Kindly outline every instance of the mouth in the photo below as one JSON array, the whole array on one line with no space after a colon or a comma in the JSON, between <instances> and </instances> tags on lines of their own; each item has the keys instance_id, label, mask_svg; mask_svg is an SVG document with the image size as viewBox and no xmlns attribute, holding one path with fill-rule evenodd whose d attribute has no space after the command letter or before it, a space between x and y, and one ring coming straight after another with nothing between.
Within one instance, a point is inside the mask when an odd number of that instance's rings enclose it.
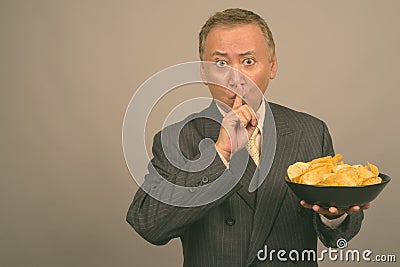
<instances>
[{"instance_id":1,"label":"mouth","mask_svg":"<svg viewBox=\"0 0 400 267\"><path fill-rule=\"evenodd\" d=\"M243 101L244 102L246 102L247 96L245 95L240 96L239 94L235 94L231 97L230 98L231 100L235 100L236 96L240 97Z\"/></svg>"}]
</instances>

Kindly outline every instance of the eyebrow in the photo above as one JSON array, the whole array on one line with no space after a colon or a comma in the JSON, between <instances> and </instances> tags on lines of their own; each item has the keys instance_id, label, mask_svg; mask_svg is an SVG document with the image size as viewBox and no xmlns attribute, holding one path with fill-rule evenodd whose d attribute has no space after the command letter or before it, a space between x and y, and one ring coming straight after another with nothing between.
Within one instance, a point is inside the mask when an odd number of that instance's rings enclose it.
<instances>
[{"instance_id":1,"label":"eyebrow","mask_svg":"<svg viewBox=\"0 0 400 267\"><path fill-rule=\"evenodd\" d=\"M212 56L227 56L228 54L226 52L216 51L212 53ZM239 56L255 55L255 52L252 50L250 50L239 54Z\"/></svg>"},{"instance_id":2,"label":"eyebrow","mask_svg":"<svg viewBox=\"0 0 400 267\"><path fill-rule=\"evenodd\" d=\"M256 53L252 50L250 50L239 54L239 56L256 55L254 54Z\"/></svg>"},{"instance_id":3,"label":"eyebrow","mask_svg":"<svg viewBox=\"0 0 400 267\"><path fill-rule=\"evenodd\" d=\"M227 56L227 53L219 51L216 51L212 53L212 56Z\"/></svg>"}]
</instances>

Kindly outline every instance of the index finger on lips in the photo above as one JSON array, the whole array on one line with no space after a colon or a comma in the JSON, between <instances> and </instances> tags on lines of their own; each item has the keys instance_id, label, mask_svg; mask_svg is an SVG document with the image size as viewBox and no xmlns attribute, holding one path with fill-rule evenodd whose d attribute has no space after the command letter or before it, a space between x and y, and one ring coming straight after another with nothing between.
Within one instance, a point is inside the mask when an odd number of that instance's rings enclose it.
<instances>
[{"instance_id":1,"label":"index finger on lips","mask_svg":"<svg viewBox=\"0 0 400 267\"><path fill-rule=\"evenodd\" d=\"M233 105L232 109L235 109L240 107L241 105L242 107L243 102L241 98L237 95L236 95Z\"/></svg>"}]
</instances>

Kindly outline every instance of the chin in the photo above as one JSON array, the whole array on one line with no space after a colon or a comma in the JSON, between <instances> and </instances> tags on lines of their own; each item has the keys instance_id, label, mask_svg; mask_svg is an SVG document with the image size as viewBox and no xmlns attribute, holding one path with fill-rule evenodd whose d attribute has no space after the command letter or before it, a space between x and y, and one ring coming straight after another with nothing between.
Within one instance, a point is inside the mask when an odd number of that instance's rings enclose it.
<instances>
[{"instance_id":1,"label":"chin","mask_svg":"<svg viewBox=\"0 0 400 267\"><path fill-rule=\"evenodd\" d=\"M217 103L219 107L223 109L223 110L227 112L231 111L231 110L233 106L233 102L235 101L229 101L217 99L214 99Z\"/></svg>"}]
</instances>

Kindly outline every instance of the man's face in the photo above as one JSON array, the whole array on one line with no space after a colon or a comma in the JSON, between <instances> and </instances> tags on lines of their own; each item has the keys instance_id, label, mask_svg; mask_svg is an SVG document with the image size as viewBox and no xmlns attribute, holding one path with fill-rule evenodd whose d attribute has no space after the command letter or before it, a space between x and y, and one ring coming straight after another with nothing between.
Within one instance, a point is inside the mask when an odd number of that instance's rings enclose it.
<instances>
[{"instance_id":1,"label":"man's face","mask_svg":"<svg viewBox=\"0 0 400 267\"><path fill-rule=\"evenodd\" d=\"M204 50L204 61L210 61L216 64L214 74L220 75L213 80L229 88L227 88L210 83L207 84L213 97L214 98L232 107L237 93L243 96L243 100L249 103L256 94L260 102L260 93L256 92L249 79L258 87L262 94L266 91L270 79L274 79L277 69L277 64L276 57L270 62L265 38L257 24L245 24L243 25L237 25L229 27L225 26L215 26L209 33L206 39ZM223 68L228 66L238 71L236 72L229 68Z\"/></svg>"}]
</instances>

